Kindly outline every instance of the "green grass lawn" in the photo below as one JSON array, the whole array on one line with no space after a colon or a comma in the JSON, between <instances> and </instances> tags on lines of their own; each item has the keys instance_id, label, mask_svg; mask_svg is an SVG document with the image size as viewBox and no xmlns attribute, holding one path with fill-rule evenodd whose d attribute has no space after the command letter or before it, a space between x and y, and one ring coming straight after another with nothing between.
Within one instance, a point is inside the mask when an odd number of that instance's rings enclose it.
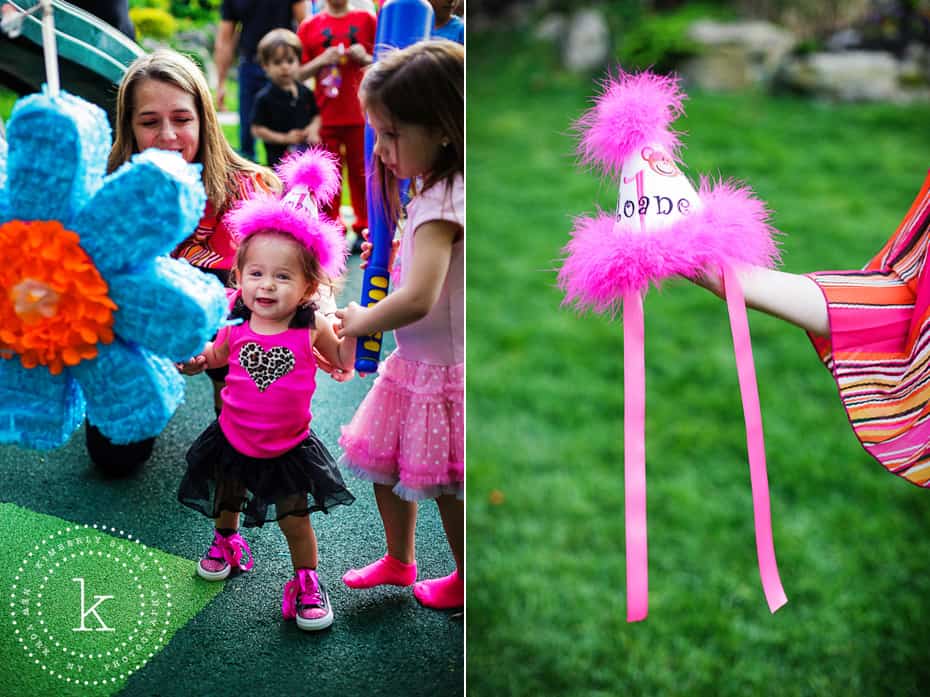
<instances>
[{"instance_id":1,"label":"green grass lawn","mask_svg":"<svg viewBox=\"0 0 930 697\"><path fill-rule=\"evenodd\" d=\"M554 71L544 50L517 42L502 53L503 42L470 36L468 75L468 643L468 692L478 696L749 695L918 695L930 679L925 657L930 614L920 608L930 593L930 547L918 533L930 519L930 495L887 473L862 450L849 427L831 379L800 330L755 312L750 317L766 437L775 547L788 604L773 616L766 607L756 564L749 476L737 380L725 305L709 293L677 279L646 299L647 427L650 615L644 623L626 624L624 539L622 329L619 322L562 309L554 277L574 216L616 206L616 185L575 167L570 125L590 103L595 84ZM861 267L891 234L910 205L930 165L930 106L829 105L760 95L693 94L686 103L684 158L689 171L747 181L773 209L786 271Z\"/></svg>"}]
</instances>

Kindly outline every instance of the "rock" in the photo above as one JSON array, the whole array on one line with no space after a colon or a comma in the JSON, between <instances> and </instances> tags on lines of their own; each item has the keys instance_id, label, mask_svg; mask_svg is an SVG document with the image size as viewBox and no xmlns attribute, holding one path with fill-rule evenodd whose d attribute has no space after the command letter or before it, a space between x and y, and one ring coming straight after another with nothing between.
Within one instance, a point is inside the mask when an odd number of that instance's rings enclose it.
<instances>
[{"instance_id":1,"label":"rock","mask_svg":"<svg viewBox=\"0 0 930 697\"><path fill-rule=\"evenodd\" d=\"M602 12L596 9L583 9L573 14L570 20L562 52L562 62L567 69L577 72L587 72L602 68L610 59L610 32L605 18Z\"/></svg>"},{"instance_id":2,"label":"rock","mask_svg":"<svg viewBox=\"0 0 930 697\"><path fill-rule=\"evenodd\" d=\"M542 18L533 31L533 36L536 40L552 42L560 42L565 34L566 20L565 16L560 13L549 14Z\"/></svg>"},{"instance_id":3,"label":"rock","mask_svg":"<svg viewBox=\"0 0 930 697\"><path fill-rule=\"evenodd\" d=\"M681 71L687 82L704 89L717 90L730 90L741 89L769 80L783 59L795 45L795 39L790 33L770 23L761 21L729 22L720 22L712 20L700 20L693 23L687 35L700 46L698 55L685 62Z\"/></svg>"},{"instance_id":4,"label":"rock","mask_svg":"<svg viewBox=\"0 0 930 697\"><path fill-rule=\"evenodd\" d=\"M848 51L839 53L814 53L797 57L785 63L780 73L780 81L790 88L839 101L873 101L894 100L900 98L899 85L899 64L891 53L876 51Z\"/></svg>"}]
</instances>

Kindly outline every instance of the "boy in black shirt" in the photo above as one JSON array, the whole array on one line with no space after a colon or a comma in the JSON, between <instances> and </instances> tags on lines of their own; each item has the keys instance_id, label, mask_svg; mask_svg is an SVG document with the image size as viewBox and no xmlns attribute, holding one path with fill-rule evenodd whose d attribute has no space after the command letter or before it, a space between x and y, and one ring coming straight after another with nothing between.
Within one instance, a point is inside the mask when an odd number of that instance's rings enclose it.
<instances>
[{"instance_id":1,"label":"boy in black shirt","mask_svg":"<svg viewBox=\"0 0 930 697\"><path fill-rule=\"evenodd\" d=\"M266 34L257 45L257 56L271 83L257 94L251 118L251 131L254 137L264 142L268 166L275 166L287 152L303 149L309 144L320 143L319 133L321 118L312 92L296 79L302 50L301 42L295 33L285 29L275 29Z\"/></svg>"}]
</instances>

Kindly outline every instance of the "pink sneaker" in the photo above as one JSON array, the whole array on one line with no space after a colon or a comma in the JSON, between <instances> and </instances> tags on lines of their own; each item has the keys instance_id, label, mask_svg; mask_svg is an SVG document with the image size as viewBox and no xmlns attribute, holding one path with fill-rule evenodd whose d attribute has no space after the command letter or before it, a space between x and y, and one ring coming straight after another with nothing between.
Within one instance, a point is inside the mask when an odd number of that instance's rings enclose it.
<instances>
[{"instance_id":1,"label":"pink sneaker","mask_svg":"<svg viewBox=\"0 0 930 697\"><path fill-rule=\"evenodd\" d=\"M319 579L315 570L307 569L299 569L296 577L285 585L282 600L282 614L285 619L296 619L297 626L301 629L308 631L322 630L330 626L333 622L334 617L327 593Z\"/></svg>"},{"instance_id":2,"label":"pink sneaker","mask_svg":"<svg viewBox=\"0 0 930 697\"><path fill-rule=\"evenodd\" d=\"M206 554L199 562L197 568L198 575L208 581L218 581L226 579L234 568L244 571L250 570L255 563L250 549L247 543L238 533L234 533L228 537L223 537L219 532L215 530L213 543ZM244 564L243 559L247 560Z\"/></svg>"}]
</instances>

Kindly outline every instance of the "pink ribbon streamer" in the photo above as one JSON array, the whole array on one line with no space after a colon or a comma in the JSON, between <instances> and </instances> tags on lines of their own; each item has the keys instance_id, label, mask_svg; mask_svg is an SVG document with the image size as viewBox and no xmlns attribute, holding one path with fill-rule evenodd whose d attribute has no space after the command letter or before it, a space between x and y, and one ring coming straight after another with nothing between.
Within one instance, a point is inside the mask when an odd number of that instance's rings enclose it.
<instances>
[{"instance_id":1,"label":"pink ribbon streamer","mask_svg":"<svg viewBox=\"0 0 930 697\"><path fill-rule=\"evenodd\" d=\"M757 555L762 585L770 611L774 612L788 601L781 583L776 561L772 534L769 493L765 456L763 428L747 317L743 292L732 268L726 263L721 265L733 339L737 370L744 415L753 502Z\"/></svg>"},{"instance_id":2,"label":"pink ribbon streamer","mask_svg":"<svg viewBox=\"0 0 930 697\"><path fill-rule=\"evenodd\" d=\"M648 574L645 453L645 369L643 300L640 292L632 291L623 297L624 357L624 455L627 591L627 622L644 620L648 613ZM742 289L731 267L724 264L722 269L744 415L752 493L757 554L762 586L770 611L774 613L787 602L778 571L774 548L761 412L744 298Z\"/></svg>"},{"instance_id":3,"label":"pink ribbon streamer","mask_svg":"<svg viewBox=\"0 0 930 697\"><path fill-rule=\"evenodd\" d=\"M647 544L645 451L645 369L643 300L640 292L634 290L623 297L624 359L624 444L625 518L627 583L627 622L644 620L648 612L648 567Z\"/></svg>"}]
</instances>

